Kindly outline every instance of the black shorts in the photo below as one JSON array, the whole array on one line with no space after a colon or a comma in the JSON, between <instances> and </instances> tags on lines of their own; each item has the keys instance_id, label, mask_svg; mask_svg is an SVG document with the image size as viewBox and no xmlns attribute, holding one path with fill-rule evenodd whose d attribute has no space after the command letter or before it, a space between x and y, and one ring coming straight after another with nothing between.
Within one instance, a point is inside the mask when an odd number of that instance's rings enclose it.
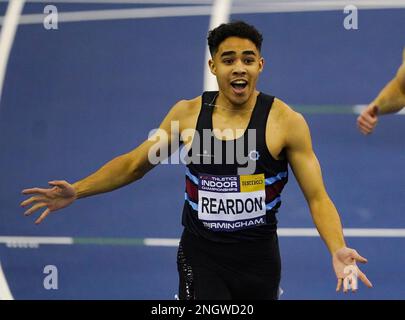
<instances>
[{"instance_id":1,"label":"black shorts","mask_svg":"<svg viewBox=\"0 0 405 320\"><path fill-rule=\"evenodd\" d=\"M235 243L224 243L209 241L184 230L181 239L179 247L177 261L179 276L179 299L184 300L207 300L252 299L257 300L278 299L278 294L281 270L281 265L278 241L276 232L270 239L254 241L246 241Z\"/></svg>"}]
</instances>

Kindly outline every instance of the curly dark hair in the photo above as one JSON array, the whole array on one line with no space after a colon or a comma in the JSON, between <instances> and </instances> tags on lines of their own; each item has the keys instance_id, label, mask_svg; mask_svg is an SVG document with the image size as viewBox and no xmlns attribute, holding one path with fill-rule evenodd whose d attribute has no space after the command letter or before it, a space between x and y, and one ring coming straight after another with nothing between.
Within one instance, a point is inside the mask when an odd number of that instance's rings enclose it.
<instances>
[{"instance_id":1,"label":"curly dark hair","mask_svg":"<svg viewBox=\"0 0 405 320\"><path fill-rule=\"evenodd\" d=\"M251 40L256 46L259 51L260 52L263 39L262 34L253 26L246 23L242 21L234 21L229 23L223 24L209 31L207 41L208 39L208 46L212 57L217 51L219 46L223 41L229 37L238 37Z\"/></svg>"}]
</instances>

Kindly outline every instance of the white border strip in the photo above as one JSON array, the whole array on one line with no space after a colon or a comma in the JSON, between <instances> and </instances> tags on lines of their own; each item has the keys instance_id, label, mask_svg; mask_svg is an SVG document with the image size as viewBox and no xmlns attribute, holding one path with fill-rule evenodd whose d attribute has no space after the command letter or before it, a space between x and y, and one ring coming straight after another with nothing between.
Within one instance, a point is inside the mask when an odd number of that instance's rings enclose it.
<instances>
[{"instance_id":1,"label":"white border strip","mask_svg":"<svg viewBox=\"0 0 405 320\"><path fill-rule=\"evenodd\" d=\"M18 22L23 9L25 0L14 0L9 2L5 16L2 22L2 27L0 31L0 101L1 98L5 76L8 62L9 56L15 36L16 31L18 26Z\"/></svg>"},{"instance_id":2,"label":"white border strip","mask_svg":"<svg viewBox=\"0 0 405 320\"><path fill-rule=\"evenodd\" d=\"M0 300L14 300L14 299L9 288L5 275L2 268L1 263L0 264Z\"/></svg>"},{"instance_id":3,"label":"white border strip","mask_svg":"<svg viewBox=\"0 0 405 320\"><path fill-rule=\"evenodd\" d=\"M223 23L227 23L229 20L231 7L232 7L232 0L215 0L215 1L212 7L212 12L209 26L209 30L211 30ZM204 91L214 91L218 90L218 87L216 78L210 71L208 64L209 59L212 59L210 54L208 45L207 44L206 49L204 64L205 65L204 70Z\"/></svg>"}]
</instances>

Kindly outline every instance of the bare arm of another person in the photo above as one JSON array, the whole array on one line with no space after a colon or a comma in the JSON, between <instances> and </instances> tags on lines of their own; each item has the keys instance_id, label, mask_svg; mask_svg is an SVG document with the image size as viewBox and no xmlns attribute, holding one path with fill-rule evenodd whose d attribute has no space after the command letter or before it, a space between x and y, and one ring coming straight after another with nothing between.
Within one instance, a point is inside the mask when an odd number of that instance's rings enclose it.
<instances>
[{"instance_id":1,"label":"bare arm of another person","mask_svg":"<svg viewBox=\"0 0 405 320\"><path fill-rule=\"evenodd\" d=\"M388 82L378 95L361 113L357 120L358 129L365 135L372 133L378 121L378 115L396 113L405 107L405 48L403 54L403 63L399 68L394 78Z\"/></svg>"}]
</instances>

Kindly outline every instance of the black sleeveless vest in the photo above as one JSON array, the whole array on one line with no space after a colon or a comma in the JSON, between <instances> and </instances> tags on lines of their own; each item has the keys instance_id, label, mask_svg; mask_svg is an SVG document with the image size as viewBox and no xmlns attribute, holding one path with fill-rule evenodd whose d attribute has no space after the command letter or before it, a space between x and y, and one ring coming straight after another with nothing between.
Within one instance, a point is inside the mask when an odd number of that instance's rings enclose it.
<instances>
[{"instance_id":1,"label":"black sleeveless vest","mask_svg":"<svg viewBox=\"0 0 405 320\"><path fill-rule=\"evenodd\" d=\"M212 116L218 92L204 92L202 96L202 104L200 113L197 121L196 130L191 147L187 155L185 200L182 218L182 224L189 232L209 240L221 242L235 242L249 240L267 239L272 237L276 231L277 225L276 213L281 204L280 194L288 180L288 164L286 160L277 160L272 157L266 145L265 133L268 116L275 97L261 93L259 94L248 125L242 136L233 140L220 140L213 132Z\"/></svg>"}]
</instances>

